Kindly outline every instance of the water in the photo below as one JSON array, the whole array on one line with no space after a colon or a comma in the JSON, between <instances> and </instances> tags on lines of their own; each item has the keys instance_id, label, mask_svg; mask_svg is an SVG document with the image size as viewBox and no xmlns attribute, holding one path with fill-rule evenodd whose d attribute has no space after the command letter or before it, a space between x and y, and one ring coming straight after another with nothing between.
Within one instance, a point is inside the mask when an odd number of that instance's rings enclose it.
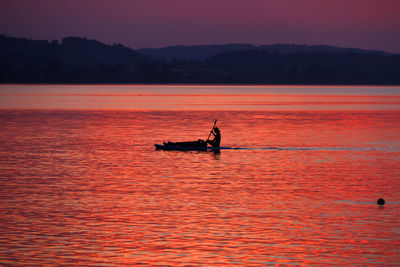
<instances>
[{"instance_id":1,"label":"water","mask_svg":"<svg viewBox=\"0 0 400 267\"><path fill-rule=\"evenodd\" d=\"M23 265L106 265L114 266L138 264L147 265L259 265L282 264L317 265L400 265L400 87L267 87L89 86L0 86L0 264ZM222 145L233 149L223 149L219 153L203 152L154 151L154 142L191 140L199 138L205 139L215 119L222 132ZM380 197L386 198L386 206L378 207L375 201Z\"/></svg>"}]
</instances>

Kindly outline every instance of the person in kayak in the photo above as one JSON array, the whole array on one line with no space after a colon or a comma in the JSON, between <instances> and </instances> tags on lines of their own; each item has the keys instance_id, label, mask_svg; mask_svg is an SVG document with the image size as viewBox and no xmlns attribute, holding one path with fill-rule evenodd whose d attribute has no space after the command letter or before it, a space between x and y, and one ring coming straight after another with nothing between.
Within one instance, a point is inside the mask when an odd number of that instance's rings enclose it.
<instances>
[{"instance_id":1,"label":"person in kayak","mask_svg":"<svg viewBox=\"0 0 400 267\"><path fill-rule=\"evenodd\" d=\"M218 127L215 127L212 131L211 133L214 135L214 139L212 140L207 140L207 143L214 147L220 147L221 138L220 129L219 131Z\"/></svg>"}]
</instances>

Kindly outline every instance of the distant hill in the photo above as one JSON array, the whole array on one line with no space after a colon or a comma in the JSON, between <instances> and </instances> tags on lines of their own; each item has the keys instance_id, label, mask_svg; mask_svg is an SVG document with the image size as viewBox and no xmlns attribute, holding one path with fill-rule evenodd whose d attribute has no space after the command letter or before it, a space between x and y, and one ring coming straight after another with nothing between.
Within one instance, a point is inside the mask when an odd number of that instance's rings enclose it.
<instances>
[{"instance_id":1,"label":"distant hill","mask_svg":"<svg viewBox=\"0 0 400 267\"><path fill-rule=\"evenodd\" d=\"M136 64L142 62L149 61L149 58L131 49L120 44L115 44L111 46L107 45L95 40L89 40L84 38L68 37L63 39L59 47L61 53L64 59L73 64L83 64L81 63L90 64Z\"/></svg>"},{"instance_id":2,"label":"distant hill","mask_svg":"<svg viewBox=\"0 0 400 267\"><path fill-rule=\"evenodd\" d=\"M305 45L283 44L274 44L272 45L266 45L258 46L257 49L267 50L271 52L282 54L303 53L325 53L329 52L334 53L350 53L371 54L375 54L388 55L389 53L383 51L377 50L367 50L355 48L344 48L332 46L324 45Z\"/></svg>"},{"instance_id":3,"label":"distant hill","mask_svg":"<svg viewBox=\"0 0 400 267\"><path fill-rule=\"evenodd\" d=\"M137 51L145 55L150 57L153 59L166 59L167 61L171 61L175 59L182 60L198 60L202 61L219 54L227 52L236 51L247 50L256 48L255 46L248 44L229 44L225 45L210 45L188 46L173 46L161 48L140 49Z\"/></svg>"},{"instance_id":4,"label":"distant hill","mask_svg":"<svg viewBox=\"0 0 400 267\"><path fill-rule=\"evenodd\" d=\"M170 61L175 59L180 60L198 60L203 61L222 53L256 49L269 51L275 53L283 54L300 53L332 52L339 53L349 53L347 52L366 54L382 54L380 55L390 54L383 51L375 50L366 50L354 48L345 48L323 45L305 45L283 44L279 44L256 46L249 44L228 44L224 45L210 45L188 46L173 46L161 48L144 49L140 49L137 51L154 59L163 59Z\"/></svg>"},{"instance_id":5,"label":"distant hill","mask_svg":"<svg viewBox=\"0 0 400 267\"><path fill-rule=\"evenodd\" d=\"M97 82L102 81L111 74L115 76L112 80L118 81L124 77L120 74L127 70L137 70L141 64L152 61L151 59L131 49L120 44L106 45L98 41L75 37L66 37L59 43L58 41L34 40L22 38L16 38L0 35L0 81L7 82L61 82L76 81Z\"/></svg>"},{"instance_id":6,"label":"distant hill","mask_svg":"<svg viewBox=\"0 0 400 267\"><path fill-rule=\"evenodd\" d=\"M369 84L400 85L400 55L352 48L341 48L326 46L288 45L282 44L256 47L248 44L240 44L197 46L179 46L160 49L143 49L136 51L119 44L107 45L95 40L75 37L68 37L60 41L33 40L22 38L16 38L0 35L0 83L175 83L198 84Z\"/></svg>"},{"instance_id":7,"label":"distant hill","mask_svg":"<svg viewBox=\"0 0 400 267\"><path fill-rule=\"evenodd\" d=\"M149 60L149 58L129 48L119 44L109 46L95 40L90 40L85 38L69 37L64 38L61 43L54 41L50 42L45 40L31 40L23 38L16 38L0 35L0 53L3 63L13 63L15 60L28 62L31 61L36 64L50 60L58 60L67 62L68 64L77 65L87 64L94 65L104 63L108 64L129 63L136 63Z\"/></svg>"},{"instance_id":8,"label":"distant hill","mask_svg":"<svg viewBox=\"0 0 400 267\"><path fill-rule=\"evenodd\" d=\"M260 83L328 84L400 84L400 55L392 55L385 53L366 53L354 52L351 50L336 52L314 52L278 53L263 49L254 49L245 51L236 51L217 55L207 60L207 65L216 69L221 70L225 73L226 83L247 83L251 81L256 81Z\"/></svg>"}]
</instances>

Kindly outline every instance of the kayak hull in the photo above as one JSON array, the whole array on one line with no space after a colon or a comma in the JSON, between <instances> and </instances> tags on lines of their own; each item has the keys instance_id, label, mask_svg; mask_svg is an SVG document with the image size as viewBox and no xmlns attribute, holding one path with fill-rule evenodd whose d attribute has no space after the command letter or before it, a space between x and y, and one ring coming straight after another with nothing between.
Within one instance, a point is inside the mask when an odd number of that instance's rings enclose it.
<instances>
[{"instance_id":1,"label":"kayak hull","mask_svg":"<svg viewBox=\"0 0 400 267\"><path fill-rule=\"evenodd\" d=\"M176 142L164 142L163 145L155 144L156 149L171 150L206 150L207 148L207 144L204 140L200 139L196 141Z\"/></svg>"},{"instance_id":2,"label":"kayak hull","mask_svg":"<svg viewBox=\"0 0 400 267\"><path fill-rule=\"evenodd\" d=\"M179 146L167 145L155 144L155 148L158 150L170 150L187 151L206 151L207 149L211 149L206 146Z\"/></svg>"},{"instance_id":3,"label":"kayak hull","mask_svg":"<svg viewBox=\"0 0 400 267\"><path fill-rule=\"evenodd\" d=\"M197 141L177 142L163 142L163 144L155 144L155 148L158 150L169 150L188 151L214 151L214 152L219 150L221 148L219 147L208 147L206 142L204 140L200 139Z\"/></svg>"}]
</instances>

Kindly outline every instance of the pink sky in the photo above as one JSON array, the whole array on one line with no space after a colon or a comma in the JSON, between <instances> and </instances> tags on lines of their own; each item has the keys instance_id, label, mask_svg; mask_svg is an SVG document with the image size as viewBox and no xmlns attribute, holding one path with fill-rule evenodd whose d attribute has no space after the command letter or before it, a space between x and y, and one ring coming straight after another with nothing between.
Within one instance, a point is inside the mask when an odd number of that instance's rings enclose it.
<instances>
[{"instance_id":1,"label":"pink sky","mask_svg":"<svg viewBox=\"0 0 400 267\"><path fill-rule=\"evenodd\" d=\"M135 49L146 47L160 47L172 45L243 43L250 43L255 45L281 43L308 44L322 44L370 49L377 49L400 53L400 0L394 0L139 0L68 0L64 1L46 0L2 0L0 4L0 34L37 39L60 39L66 36L79 36L97 40L107 43L121 43Z\"/></svg>"}]
</instances>

